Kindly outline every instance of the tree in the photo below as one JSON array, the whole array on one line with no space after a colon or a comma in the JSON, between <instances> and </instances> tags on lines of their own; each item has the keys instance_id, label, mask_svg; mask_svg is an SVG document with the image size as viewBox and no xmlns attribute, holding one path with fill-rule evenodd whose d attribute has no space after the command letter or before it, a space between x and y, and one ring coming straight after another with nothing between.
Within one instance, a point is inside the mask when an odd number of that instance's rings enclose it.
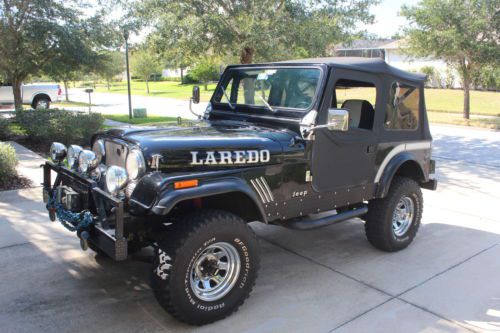
<instances>
[{"instance_id":1,"label":"tree","mask_svg":"<svg viewBox=\"0 0 500 333\"><path fill-rule=\"evenodd\" d=\"M110 90L110 84L114 78L123 73L125 68L124 65L124 57L122 53L118 52L113 52L107 51L100 54L97 58L96 64L94 70L96 74L106 81L107 85L108 91Z\"/></svg>"},{"instance_id":2,"label":"tree","mask_svg":"<svg viewBox=\"0 0 500 333\"><path fill-rule=\"evenodd\" d=\"M405 30L409 46L407 52L411 55L422 57L430 57L442 59L460 73L464 93L463 117L469 119L470 115L470 95L471 75L476 69L488 64L498 67L500 59L499 32L500 22L500 14L497 1L485 0L424 0L416 6L411 7L403 6L401 14L410 22L409 27Z\"/></svg>"},{"instance_id":3,"label":"tree","mask_svg":"<svg viewBox=\"0 0 500 333\"><path fill-rule=\"evenodd\" d=\"M72 64L64 65L72 57L78 58L82 45L87 49L95 49L102 45L110 43L109 35L111 26L103 23L104 16L100 12L94 16L90 17L77 9L84 2L77 0L2 0L0 4L0 72L4 73L12 83L16 110L22 108L21 91L21 83L30 75L34 75L51 63L60 60L59 65L64 66L66 71L72 71ZM57 63L52 63L54 69Z\"/></svg>"},{"instance_id":4,"label":"tree","mask_svg":"<svg viewBox=\"0 0 500 333\"><path fill-rule=\"evenodd\" d=\"M140 49L132 54L131 64L131 68L134 75L139 77L146 82L147 95L150 93L149 86L149 80L151 75L156 74L162 71L162 66L158 59L150 50L146 49Z\"/></svg>"},{"instance_id":5,"label":"tree","mask_svg":"<svg viewBox=\"0 0 500 333\"><path fill-rule=\"evenodd\" d=\"M138 2L138 11L141 17L152 21L154 35L158 36L165 46L178 45L178 52L189 55L199 54L208 50L215 55L238 55L241 63L251 63L255 60L273 60L303 56L317 56L326 55L328 46L345 40L355 28L358 22L370 23L373 17L369 14L369 6L378 1L374 0L335 0L313 1L285 0L259 0L251 1L229 0L147 0Z\"/></svg>"},{"instance_id":6,"label":"tree","mask_svg":"<svg viewBox=\"0 0 500 333\"><path fill-rule=\"evenodd\" d=\"M190 72L190 73L194 79L203 83L205 91L209 90L208 89L208 84L210 80L214 81L218 80L219 76L219 72L216 63L211 59L206 59L199 62Z\"/></svg>"}]
</instances>

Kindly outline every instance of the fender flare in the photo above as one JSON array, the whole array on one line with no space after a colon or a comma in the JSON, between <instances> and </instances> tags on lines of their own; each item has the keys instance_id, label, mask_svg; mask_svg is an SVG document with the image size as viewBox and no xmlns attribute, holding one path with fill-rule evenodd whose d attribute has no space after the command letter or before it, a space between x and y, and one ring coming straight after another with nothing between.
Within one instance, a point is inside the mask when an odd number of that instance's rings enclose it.
<instances>
[{"instance_id":1,"label":"fender flare","mask_svg":"<svg viewBox=\"0 0 500 333\"><path fill-rule=\"evenodd\" d=\"M422 178L422 181L425 181L425 174L423 166L420 164L411 151L405 151L398 154L391 159L385 168L378 184L376 193L375 198L382 198L386 196L391 184L394 177L399 168L406 162L410 161L415 163L421 173L419 176Z\"/></svg>"},{"instance_id":2,"label":"fender flare","mask_svg":"<svg viewBox=\"0 0 500 333\"><path fill-rule=\"evenodd\" d=\"M197 187L178 190L171 190L164 192L156 204L151 209L152 212L157 215L167 215L175 206L175 205L183 201L198 198L208 197L223 194L236 192L243 193L251 199L258 209L263 222L267 223L266 215L263 207L257 195L244 180L237 178L228 178L204 183Z\"/></svg>"},{"instance_id":3,"label":"fender flare","mask_svg":"<svg viewBox=\"0 0 500 333\"><path fill-rule=\"evenodd\" d=\"M52 102L52 99L50 95L44 92L36 92L32 95L31 102L32 107L33 105L37 99L42 98L48 98L49 102Z\"/></svg>"}]
</instances>

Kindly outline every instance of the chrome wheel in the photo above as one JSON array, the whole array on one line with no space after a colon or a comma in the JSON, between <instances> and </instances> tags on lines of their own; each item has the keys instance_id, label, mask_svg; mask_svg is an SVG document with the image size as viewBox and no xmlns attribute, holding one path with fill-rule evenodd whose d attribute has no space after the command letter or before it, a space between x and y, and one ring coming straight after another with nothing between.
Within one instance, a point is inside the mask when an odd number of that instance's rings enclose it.
<instances>
[{"instance_id":1,"label":"chrome wheel","mask_svg":"<svg viewBox=\"0 0 500 333\"><path fill-rule=\"evenodd\" d=\"M412 223L413 218L415 209L413 200L407 196L403 196L399 201L395 209L392 220L392 225L394 234L398 237L403 236L407 232L410 227Z\"/></svg>"},{"instance_id":2,"label":"chrome wheel","mask_svg":"<svg viewBox=\"0 0 500 333\"><path fill-rule=\"evenodd\" d=\"M204 249L194 262L190 275L190 282L191 288L195 295L200 299L208 302L217 300L225 296L234 286L238 278L241 267L241 263L239 254L236 248L231 244L224 242L220 242L211 245Z\"/></svg>"},{"instance_id":3,"label":"chrome wheel","mask_svg":"<svg viewBox=\"0 0 500 333\"><path fill-rule=\"evenodd\" d=\"M36 108L37 110L44 109L48 109L49 105L49 102L45 99L40 99L36 104Z\"/></svg>"}]
</instances>

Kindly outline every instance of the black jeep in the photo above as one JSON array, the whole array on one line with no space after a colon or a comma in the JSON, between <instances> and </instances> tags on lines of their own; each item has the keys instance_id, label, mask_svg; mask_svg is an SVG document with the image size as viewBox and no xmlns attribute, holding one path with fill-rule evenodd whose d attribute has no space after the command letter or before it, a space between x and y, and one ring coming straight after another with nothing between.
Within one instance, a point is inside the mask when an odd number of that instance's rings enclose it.
<instances>
[{"instance_id":1,"label":"black jeep","mask_svg":"<svg viewBox=\"0 0 500 333\"><path fill-rule=\"evenodd\" d=\"M94 135L89 149L53 143L50 160L44 166L44 197L51 220L59 219L68 229L76 231L83 249L89 248L118 260L125 260L128 254L147 246L153 246L152 286L157 300L170 314L187 323L200 325L224 318L236 310L249 295L256 280L259 267L258 239L246 223L256 221L301 230L314 229L356 217L363 219L368 241L377 248L386 251L397 251L409 246L416 234L421 220L423 205L421 188L435 190L437 181L431 178L436 165L431 158L431 141L424 96L424 76L405 72L392 67L379 59L351 58L324 58L265 64L228 66L223 74L205 112L193 126L118 128ZM192 102L199 103L199 89L194 88ZM51 174L55 172L57 176L52 183Z\"/></svg>"}]
</instances>

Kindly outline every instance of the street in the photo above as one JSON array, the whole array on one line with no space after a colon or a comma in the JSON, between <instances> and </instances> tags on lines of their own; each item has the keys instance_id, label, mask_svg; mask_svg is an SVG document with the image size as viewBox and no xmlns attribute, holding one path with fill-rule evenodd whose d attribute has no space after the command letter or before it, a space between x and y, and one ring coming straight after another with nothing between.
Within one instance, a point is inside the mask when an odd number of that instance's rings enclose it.
<instances>
[{"instance_id":1,"label":"street","mask_svg":"<svg viewBox=\"0 0 500 333\"><path fill-rule=\"evenodd\" d=\"M177 117L181 117L185 119L197 119L189 110L189 99L185 100L161 97L132 95L132 108L146 108L149 115ZM92 112L99 112L105 114L128 114L128 98L126 94L106 93L91 93L92 108ZM89 103L89 98L88 94L84 92L84 89L74 88L69 90L69 98L71 101ZM193 105L193 110L199 114L202 115L205 110L207 103L202 102L197 105ZM88 107L71 107L67 109L82 111L88 111Z\"/></svg>"},{"instance_id":2,"label":"street","mask_svg":"<svg viewBox=\"0 0 500 333\"><path fill-rule=\"evenodd\" d=\"M358 218L313 231L295 231L276 226L251 223L261 242L262 266L253 293L239 311L226 319L203 327L193 327L177 322L158 305L149 287L150 249L146 249L123 262L118 263L89 251L81 252L78 239L59 224L50 222L43 204L40 187L32 189L0 192L0 264L2 268L0 283L0 319L2 332L252 332L444 332L500 331L500 217L495 210L500 202L500 132L447 126L432 126L434 155L437 165L438 191L424 191L424 214L419 234L409 248L397 253L385 253L372 248L365 238L363 224ZM188 116L186 105L180 101L176 105L183 114L169 106L164 115L161 111L163 100L141 104L142 98L134 95L134 107L145 107L166 116ZM126 95L116 95L116 100L110 101L107 94L94 94L93 104L115 104L105 110L127 110ZM25 168L37 171L36 162ZM70 99L78 100L76 92Z\"/></svg>"}]
</instances>

